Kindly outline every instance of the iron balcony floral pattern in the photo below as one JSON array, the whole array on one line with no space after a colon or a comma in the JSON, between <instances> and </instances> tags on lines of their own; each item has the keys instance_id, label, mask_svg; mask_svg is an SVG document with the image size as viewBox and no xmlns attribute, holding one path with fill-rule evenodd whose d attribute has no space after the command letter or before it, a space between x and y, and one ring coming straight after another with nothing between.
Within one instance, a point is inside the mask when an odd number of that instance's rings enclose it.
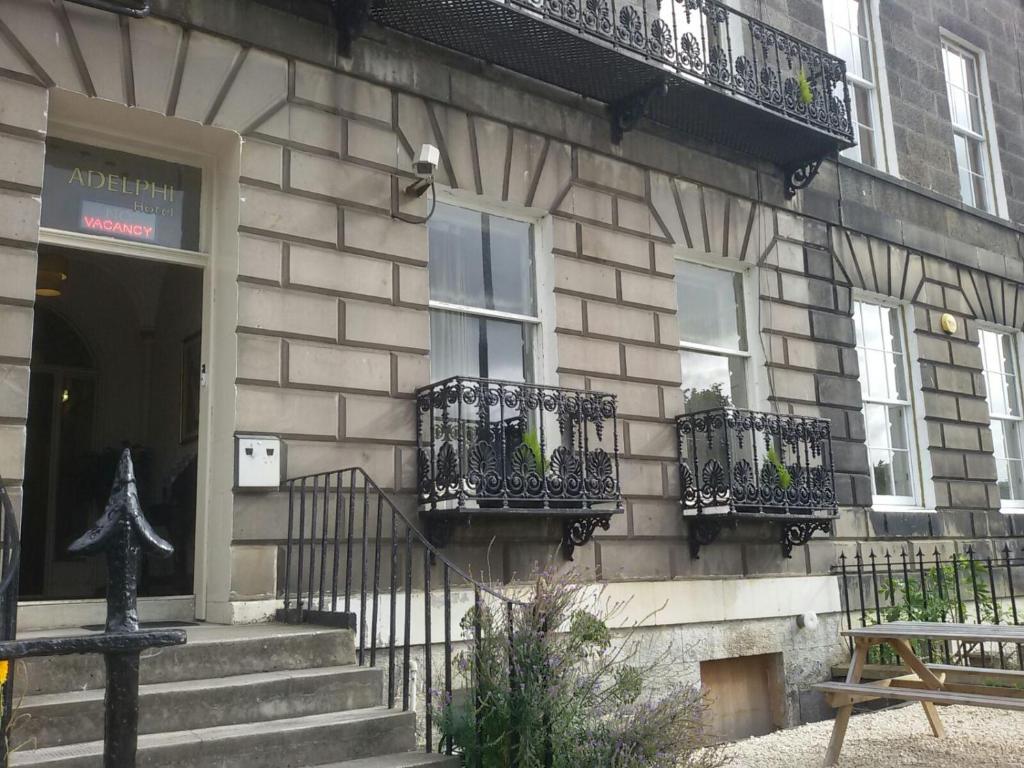
<instances>
[{"instance_id":1,"label":"iron balcony floral pattern","mask_svg":"<svg viewBox=\"0 0 1024 768\"><path fill-rule=\"evenodd\" d=\"M656 63L672 73L694 79L809 124L851 144L854 139L845 61L715 0L513 0L496 0L540 15L549 20L571 26L582 35L595 38Z\"/></svg>"},{"instance_id":2,"label":"iron balcony floral pattern","mask_svg":"<svg viewBox=\"0 0 1024 768\"><path fill-rule=\"evenodd\" d=\"M772 519L782 522L782 543L785 556L790 556L793 547L805 543L814 531L828 531L837 509L831 442L830 422L826 419L765 413L729 408L721 408L678 416L677 421L681 499L684 516L689 519L691 551L696 558L700 546L714 541L724 523L732 525L740 518Z\"/></svg>"},{"instance_id":3,"label":"iron balcony floral pattern","mask_svg":"<svg viewBox=\"0 0 1024 768\"><path fill-rule=\"evenodd\" d=\"M417 444L418 500L421 513L435 519L470 514L535 514L565 517L564 543L570 556L574 547L586 543L597 527L607 528L609 516L622 508L619 484L619 430L616 397L609 394L478 378L452 377L417 391Z\"/></svg>"}]
</instances>

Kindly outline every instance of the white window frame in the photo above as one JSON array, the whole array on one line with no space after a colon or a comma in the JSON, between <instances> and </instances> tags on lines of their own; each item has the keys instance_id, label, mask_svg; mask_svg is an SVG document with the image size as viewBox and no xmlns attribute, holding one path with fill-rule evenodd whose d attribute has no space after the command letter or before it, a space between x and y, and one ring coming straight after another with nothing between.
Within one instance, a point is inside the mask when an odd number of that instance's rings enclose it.
<instances>
[{"instance_id":1,"label":"white window frame","mask_svg":"<svg viewBox=\"0 0 1024 768\"><path fill-rule=\"evenodd\" d=\"M471 316L525 323L535 327L532 348L533 380L527 383L543 386L558 386L555 323L554 260L550 245L553 241L553 225L549 214L540 210L489 201L474 194L436 185L433 191L437 204L446 204L472 211L519 221L532 225L533 240L536 316L513 313L434 300L429 298L429 253L428 258L428 306L430 310L454 312Z\"/></svg>"},{"instance_id":2,"label":"white window frame","mask_svg":"<svg viewBox=\"0 0 1024 768\"><path fill-rule=\"evenodd\" d=\"M742 409L757 411L766 409L768 392L767 373L760 329L760 296L757 266L733 259L711 256L704 252L693 251L683 248L677 248L674 254L674 262L684 262L741 274L748 351L743 351L686 341L677 338L681 366L682 352L689 351L746 359L746 380L748 403ZM682 310L677 306L677 313Z\"/></svg>"},{"instance_id":3,"label":"white window frame","mask_svg":"<svg viewBox=\"0 0 1024 768\"><path fill-rule=\"evenodd\" d=\"M988 161L989 183L989 192L993 197L992 210L971 206L977 210L1009 220L1008 206L1000 154L998 144L995 119L985 51L961 37L940 26L940 47L956 49L974 58L978 81L981 117L984 129L984 135L980 135L952 124L952 110L949 104L951 117L950 121L954 137L959 134L982 142L984 154ZM947 82L944 60L942 72L945 85ZM959 166L955 171L959 185ZM948 84L946 94L948 99Z\"/></svg>"},{"instance_id":4,"label":"white window frame","mask_svg":"<svg viewBox=\"0 0 1024 768\"><path fill-rule=\"evenodd\" d=\"M897 496L875 495L873 489L873 475L870 481L872 485L872 509L881 512L935 512L936 502L933 477L924 419L925 411L912 306L887 296L856 290L852 294L853 303L864 303L898 310L904 345L904 357L907 381L912 433L909 437L911 478L915 493L911 496ZM863 398L864 389L861 385L862 399L866 402L885 402ZM871 471L869 454L869 477ZM860 375L857 382L861 383Z\"/></svg>"},{"instance_id":5,"label":"white window frame","mask_svg":"<svg viewBox=\"0 0 1024 768\"><path fill-rule=\"evenodd\" d=\"M875 121L874 127L876 164L870 164L860 159L859 147L843 151L841 155L844 159L899 177L899 171L885 58L884 44L878 44L882 39L879 6L879 0L860 0L866 7L868 30L869 63L875 80L871 83L848 71L847 76L851 85L870 91L873 114ZM830 53L835 53L832 29L833 23L823 5L827 42ZM855 100L851 97L851 111L856 109ZM847 154L857 148L857 158Z\"/></svg>"},{"instance_id":6,"label":"white window frame","mask_svg":"<svg viewBox=\"0 0 1024 768\"><path fill-rule=\"evenodd\" d=\"M988 331L993 333L1009 335L1012 340L1012 347L1016 365L1018 397L1022 412L1020 417L1005 416L993 417L991 409L987 377L985 381L986 387L986 400L990 421L994 418L1004 421L1014 420L1024 424L1024 382L1021 378L1022 372L1022 353L1024 353L1024 333L1017 329L1007 326L984 322L978 322L978 331ZM1005 514L1024 514L1024 499L1014 500L1003 499L1000 495L1000 511ZM982 362L982 376L986 375L984 356ZM995 454L995 437L991 434L993 442L993 457ZM1024 428L1022 428L1022 437L1024 437ZM980 336L978 344L980 350Z\"/></svg>"}]
</instances>

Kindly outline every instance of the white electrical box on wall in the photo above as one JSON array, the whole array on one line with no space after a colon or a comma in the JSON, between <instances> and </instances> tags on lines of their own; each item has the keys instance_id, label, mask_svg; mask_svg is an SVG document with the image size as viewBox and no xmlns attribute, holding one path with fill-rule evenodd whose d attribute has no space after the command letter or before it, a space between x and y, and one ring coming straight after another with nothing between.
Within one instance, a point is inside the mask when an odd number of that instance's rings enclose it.
<instances>
[{"instance_id":1,"label":"white electrical box on wall","mask_svg":"<svg viewBox=\"0 0 1024 768\"><path fill-rule=\"evenodd\" d=\"M279 488L282 478L282 444L280 438L271 436L236 436L236 488L242 490L275 490Z\"/></svg>"}]
</instances>

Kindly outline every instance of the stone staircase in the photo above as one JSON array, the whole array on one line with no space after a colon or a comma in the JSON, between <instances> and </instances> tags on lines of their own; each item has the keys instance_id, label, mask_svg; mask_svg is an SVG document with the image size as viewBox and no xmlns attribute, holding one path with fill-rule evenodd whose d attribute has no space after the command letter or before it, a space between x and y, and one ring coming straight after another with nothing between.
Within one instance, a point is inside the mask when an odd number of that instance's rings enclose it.
<instances>
[{"instance_id":1,"label":"stone staircase","mask_svg":"<svg viewBox=\"0 0 1024 768\"><path fill-rule=\"evenodd\" d=\"M188 645L144 653L141 668L138 768L416 768L458 768L458 759L415 753L415 713L384 707L382 670L356 667L353 632L267 624L238 627L203 625L188 628ZM54 768L101 768L102 761L104 670L101 656L66 656L27 660L16 668L15 720L10 740L13 749L9 765Z\"/></svg>"}]
</instances>

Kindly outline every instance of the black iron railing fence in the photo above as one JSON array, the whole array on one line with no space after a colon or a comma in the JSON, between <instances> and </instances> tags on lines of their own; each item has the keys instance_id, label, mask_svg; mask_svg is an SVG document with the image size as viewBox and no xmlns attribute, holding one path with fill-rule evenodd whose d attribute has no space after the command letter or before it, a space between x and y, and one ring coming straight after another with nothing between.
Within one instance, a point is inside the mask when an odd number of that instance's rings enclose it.
<instances>
[{"instance_id":1,"label":"black iron railing fence","mask_svg":"<svg viewBox=\"0 0 1024 768\"><path fill-rule=\"evenodd\" d=\"M682 514L690 520L690 549L695 557L700 546L711 543L717 536L723 524L731 524L740 519L772 520L781 523L784 555L790 557L793 547L805 543L815 531L828 531L837 511L830 424L828 420L804 416L766 413L732 408L718 408L677 416L677 431Z\"/></svg>"},{"instance_id":2,"label":"black iron railing fence","mask_svg":"<svg viewBox=\"0 0 1024 768\"><path fill-rule=\"evenodd\" d=\"M619 506L619 432L616 397L610 394L479 378L454 377L417 390L418 499L422 509L434 512L444 508L513 509L581 509L601 505Z\"/></svg>"},{"instance_id":3,"label":"black iron railing fence","mask_svg":"<svg viewBox=\"0 0 1024 768\"><path fill-rule=\"evenodd\" d=\"M574 28L579 34L592 37L654 62L681 76L699 79L708 84L810 124L842 138L852 140L849 93L845 61L715 0L498 0Z\"/></svg>"},{"instance_id":4,"label":"black iron railing fence","mask_svg":"<svg viewBox=\"0 0 1024 768\"><path fill-rule=\"evenodd\" d=\"M867 554L841 555L832 570L839 578L845 625L849 629L894 621L918 621L1018 625L1024 617L1024 557L1004 544L1003 549L982 553L969 547L963 553L943 554L936 549L929 554L921 550L868 550ZM1011 669L1024 669L1024 647L1015 644L963 643L918 640L916 651L930 662ZM871 663L898 664L895 655L884 646L872 648Z\"/></svg>"},{"instance_id":5,"label":"black iron railing fence","mask_svg":"<svg viewBox=\"0 0 1024 768\"><path fill-rule=\"evenodd\" d=\"M312 622L352 628L356 633L358 664L384 670L386 706L411 711L418 691L424 696L424 741L427 752L440 751L452 754L452 742L440 738L434 723L435 710L453 696L453 648L468 633L479 646L482 609L507 618L511 636L514 609L527 606L488 587L443 556L361 468L350 468L287 480L284 486L288 496L288 538L286 548L282 619L294 623ZM411 677L414 652L423 672L419 682Z\"/></svg>"},{"instance_id":6,"label":"black iron railing fence","mask_svg":"<svg viewBox=\"0 0 1024 768\"><path fill-rule=\"evenodd\" d=\"M469 20L456 6L465 5L479 26L472 34L486 36L497 9L521 14L525 23L541 21L553 30L565 32L662 70L665 74L700 83L814 127L849 145L854 141L845 61L716 0L466 0L458 5L439 0L388 0L369 4L369 14L381 23L409 31ZM431 28L429 37L447 42L464 41L464 34ZM527 52L503 52L499 41L491 55L514 62ZM572 65L574 57L584 56L574 45L564 44L565 65ZM652 85L650 76L646 81L634 84L637 93ZM606 72L609 84L624 76L621 72ZM549 36L538 30L531 33L540 41ZM629 123L631 116L624 113L622 123Z\"/></svg>"}]
</instances>

